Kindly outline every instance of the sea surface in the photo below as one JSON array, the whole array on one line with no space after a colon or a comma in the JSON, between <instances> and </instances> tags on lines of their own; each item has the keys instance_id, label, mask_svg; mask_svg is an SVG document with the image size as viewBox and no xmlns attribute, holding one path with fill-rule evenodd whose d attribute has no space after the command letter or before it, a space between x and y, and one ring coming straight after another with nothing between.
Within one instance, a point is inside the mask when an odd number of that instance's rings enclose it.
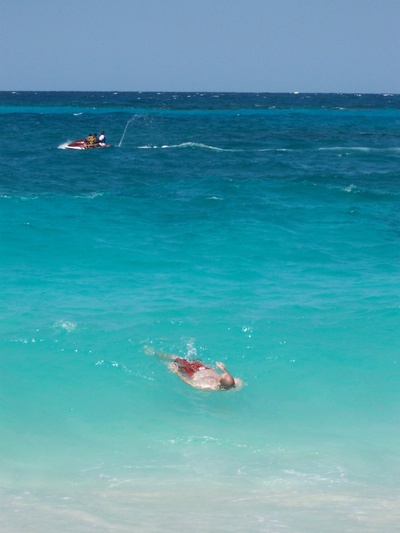
<instances>
[{"instance_id":1,"label":"sea surface","mask_svg":"<svg viewBox=\"0 0 400 533\"><path fill-rule=\"evenodd\" d=\"M400 95L301 94L1 92L0 97L0 520L6 533L123 532L392 532L400 529ZM211 364L221 360L245 384L241 390L204 392L184 384L153 352L170 353ZM79 151L64 149L67 143L105 129L110 148Z\"/></svg>"}]
</instances>

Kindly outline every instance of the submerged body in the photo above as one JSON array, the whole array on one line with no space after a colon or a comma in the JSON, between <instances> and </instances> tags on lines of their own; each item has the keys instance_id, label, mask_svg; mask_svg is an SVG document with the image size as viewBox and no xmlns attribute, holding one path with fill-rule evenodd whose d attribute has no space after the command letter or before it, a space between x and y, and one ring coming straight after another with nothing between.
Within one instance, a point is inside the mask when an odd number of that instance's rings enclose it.
<instances>
[{"instance_id":1,"label":"submerged body","mask_svg":"<svg viewBox=\"0 0 400 533\"><path fill-rule=\"evenodd\" d=\"M240 389L242 386L242 379L233 377L222 362L217 362L216 367L222 371L222 374L218 373L215 369L199 360L191 360L180 357L173 354L155 353L152 349L148 348L147 353L155 355L160 359L169 361L168 368L185 382L195 388L203 390L221 390Z\"/></svg>"},{"instance_id":2,"label":"submerged body","mask_svg":"<svg viewBox=\"0 0 400 533\"><path fill-rule=\"evenodd\" d=\"M236 388L238 389L242 387L242 382L239 378L235 378L228 372L223 363L217 361L216 366L224 373L220 374L215 370L200 361L191 361L178 357L176 357L173 362L169 364L170 370L175 373L186 383L196 388L204 390L228 390Z\"/></svg>"}]
</instances>

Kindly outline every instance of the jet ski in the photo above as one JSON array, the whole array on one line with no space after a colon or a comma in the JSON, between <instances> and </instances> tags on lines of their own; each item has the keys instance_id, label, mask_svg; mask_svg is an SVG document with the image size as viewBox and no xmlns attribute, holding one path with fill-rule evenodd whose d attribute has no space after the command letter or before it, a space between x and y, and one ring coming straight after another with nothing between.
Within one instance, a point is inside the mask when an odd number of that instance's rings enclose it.
<instances>
[{"instance_id":1,"label":"jet ski","mask_svg":"<svg viewBox=\"0 0 400 533\"><path fill-rule=\"evenodd\" d=\"M91 146L83 139L79 140L77 140L66 145L65 148L67 149L82 150L89 149L106 148L111 146L111 145L103 143L99 143Z\"/></svg>"}]
</instances>

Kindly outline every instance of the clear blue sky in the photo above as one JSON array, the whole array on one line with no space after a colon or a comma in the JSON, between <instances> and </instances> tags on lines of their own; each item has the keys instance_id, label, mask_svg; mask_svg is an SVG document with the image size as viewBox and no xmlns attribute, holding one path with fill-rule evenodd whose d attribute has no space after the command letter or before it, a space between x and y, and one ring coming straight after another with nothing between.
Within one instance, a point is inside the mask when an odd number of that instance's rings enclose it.
<instances>
[{"instance_id":1,"label":"clear blue sky","mask_svg":"<svg viewBox=\"0 0 400 533\"><path fill-rule=\"evenodd\" d=\"M163 91L336 92L400 92L400 0L78 0L0 0L0 90L74 90Z\"/></svg>"}]
</instances>

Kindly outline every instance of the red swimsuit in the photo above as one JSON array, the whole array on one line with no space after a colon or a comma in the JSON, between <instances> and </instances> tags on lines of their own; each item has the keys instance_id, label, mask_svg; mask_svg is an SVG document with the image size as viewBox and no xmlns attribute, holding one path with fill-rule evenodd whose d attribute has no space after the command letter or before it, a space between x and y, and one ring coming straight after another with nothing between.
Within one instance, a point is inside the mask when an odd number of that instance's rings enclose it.
<instances>
[{"instance_id":1,"label":"red swimsuit","mask_svg":"<svg viewBox=\"0 0 400 533\"><path fill-rule=\"evenodd\" d=\"M187 375L189 377L193 377L194 373L200 370L211 369L203 363L199 361L191 361L178 357L173 360L177 363L179 371L183 374Z\"/></svg>"}]
</instances>

